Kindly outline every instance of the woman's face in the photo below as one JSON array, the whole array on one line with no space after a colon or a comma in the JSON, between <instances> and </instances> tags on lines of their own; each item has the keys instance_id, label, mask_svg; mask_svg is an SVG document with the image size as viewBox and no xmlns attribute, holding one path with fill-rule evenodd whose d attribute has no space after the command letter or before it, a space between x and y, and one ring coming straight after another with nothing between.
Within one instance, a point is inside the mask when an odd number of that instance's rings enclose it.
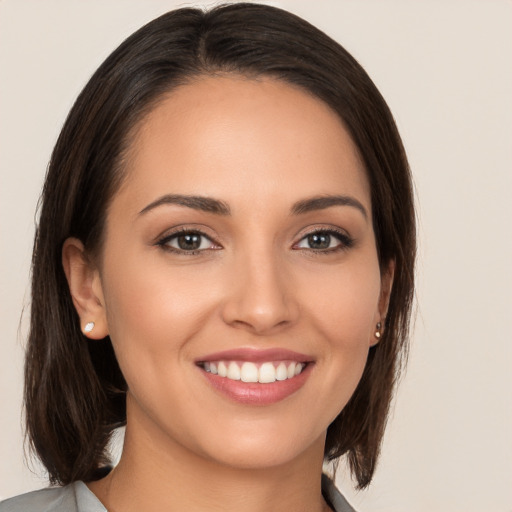
<instances>
[{"instance_id":1,"label":"woman's face","mask_svg":"<svg viewBox=\"0 0 512 512\"><path fill-rule=\"evenodd\" d=\"M310 449L323 447L326 429L348 401L360 380L370 346L376 342L375 327L385 311L385 302L373 231L369 185L358 153L340 119L321 101L287 84L268 79L258 81L234 77L207 77L173 91L147 116L138 129L128 158L126 179L109 207L97 292L119 363L128 385L128 431L131 437L150 440L159 450L176 449L235 467L267 467L292 461Z\"/></svg>"}]
</instances>

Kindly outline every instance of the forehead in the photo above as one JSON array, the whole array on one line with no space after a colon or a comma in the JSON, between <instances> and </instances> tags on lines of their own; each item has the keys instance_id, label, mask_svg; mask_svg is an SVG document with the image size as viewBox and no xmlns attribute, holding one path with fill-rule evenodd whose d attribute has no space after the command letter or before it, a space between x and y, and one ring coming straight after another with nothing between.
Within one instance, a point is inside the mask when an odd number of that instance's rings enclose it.
<instances>
[{"instance_id":1,"label":"forehead","mask_svg":"<svg viewBox=\"0 0 512 512\"><path fill-rule=\"evenodd\" d=\"M175 89L160 100L139 125L132 140L126 183L141 203L150 201L155 195L165 193L204 194L236 201L244 201L248 195L266 200L294 201L297 195L330 194L334 192L355 194L370 209L369 188L365 170L358 152L339 116L323 102L299 88L275 79L253 79L235 76L204 77Z\"/></svg>"}]
</instances>

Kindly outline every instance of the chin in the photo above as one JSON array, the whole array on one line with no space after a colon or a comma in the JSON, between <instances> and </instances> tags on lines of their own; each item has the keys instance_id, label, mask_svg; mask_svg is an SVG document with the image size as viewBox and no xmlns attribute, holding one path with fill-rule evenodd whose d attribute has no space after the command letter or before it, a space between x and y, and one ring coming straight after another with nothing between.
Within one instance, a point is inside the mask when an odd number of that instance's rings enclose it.
<instances>
[{"instance_id":1,"label":"chin","mask_svg":"<svg viewBox=\"0 0 512 512\"><path fill-rule=\"evenodd\" d=\"M318 457L320 453L323 459L326 429L318 435L308 432L294 432L291 428L285 431L281 428L264 430L261 426L256 433L254 429L246 430L243 435L239 433L222 437L222 440L213 440L204 451L210 459L228 467L250 470L266 469L286 465L304 457L310 460L313 453ZM216 449L220 446L221 450Z\"/></svg>"}]
</instances>

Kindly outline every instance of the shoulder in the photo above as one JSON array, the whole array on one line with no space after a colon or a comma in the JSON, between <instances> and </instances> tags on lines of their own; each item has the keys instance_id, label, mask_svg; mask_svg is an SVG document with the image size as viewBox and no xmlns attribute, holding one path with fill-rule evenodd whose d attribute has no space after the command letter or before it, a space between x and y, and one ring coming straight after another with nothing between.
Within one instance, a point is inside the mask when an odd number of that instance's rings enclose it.
<instances>
[{"instance_id":1,"label":"shoulder","mask_svg":"<svg viewBox=\"0 0 512 512\"><path fill-rule=\"evenodd\" d=\"M322 493L324 497L327 502L335 512L356 512L353 508L339 491L336 487L331 479L326 475L322 473Z\"/></svg>"},{"instance_id":2,"label":"shoulder","mask_svg":"<svg viewBox=\"0 0 512 512\"><path fill-rule=\"evenodd\" d=\"M0 503L0 512L34 512L67 511L72 512L77 511L77 505L72 486L57 488L47 488L31 492L5 500Z\"/></svg>"},{"instance_id":3,"label":"shoulder","mask_svg":"<svg viewBox=\"0 0 512 512\"><path fill-rule=\"evenodd\" d=\"M0 503L0 512L106 512L106 510L83 482L74 482L74 483L64 487L47 488L31 492L5 500Z\"/></svg>"}]
</instances>

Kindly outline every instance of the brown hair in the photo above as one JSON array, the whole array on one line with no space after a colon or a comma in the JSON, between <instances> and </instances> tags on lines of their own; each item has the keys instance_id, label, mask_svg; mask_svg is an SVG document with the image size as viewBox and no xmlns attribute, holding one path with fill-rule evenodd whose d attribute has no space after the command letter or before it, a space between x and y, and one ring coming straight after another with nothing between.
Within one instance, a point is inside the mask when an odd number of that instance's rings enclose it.
<instances>
[{"instance_id":1,"label":"brown hair","mask_svg":"<svg viewBox=\"0 0 512 512\"><path fill-rule=\"evenodd\" d=\"M100 478L109 464L106 445L114 429L126 423L125 392L127 388L108 338L95 343L83 337L61 263L62 243L70 236L80 238L91 255L100 250L107 207L123 176L123 156L129 144L129 134L166 92L199 76L220 72L273 77L300 87L327 103L343 120L364 161L371 188L374 228L381 270L392 260L397 264L384 333L380 343L371 348L363 377L350 401L328 429L324 456L331 461L345 454L360 488L369 485L375 468L392 395L406 349L412 299L415 250L415 224L411 178L405 153L390 111L366 72L340 45L307 22L283 10L263 5L238 3L205 11L187 8L169 12L139 29L113 52L90 79L71 110L54 149L45 182L33 256L31 325L25 365L25 399L27 431L31 444L48 470L51 483L66 484L79 479L88 481Z\"/></svg>"}]
</instances>

